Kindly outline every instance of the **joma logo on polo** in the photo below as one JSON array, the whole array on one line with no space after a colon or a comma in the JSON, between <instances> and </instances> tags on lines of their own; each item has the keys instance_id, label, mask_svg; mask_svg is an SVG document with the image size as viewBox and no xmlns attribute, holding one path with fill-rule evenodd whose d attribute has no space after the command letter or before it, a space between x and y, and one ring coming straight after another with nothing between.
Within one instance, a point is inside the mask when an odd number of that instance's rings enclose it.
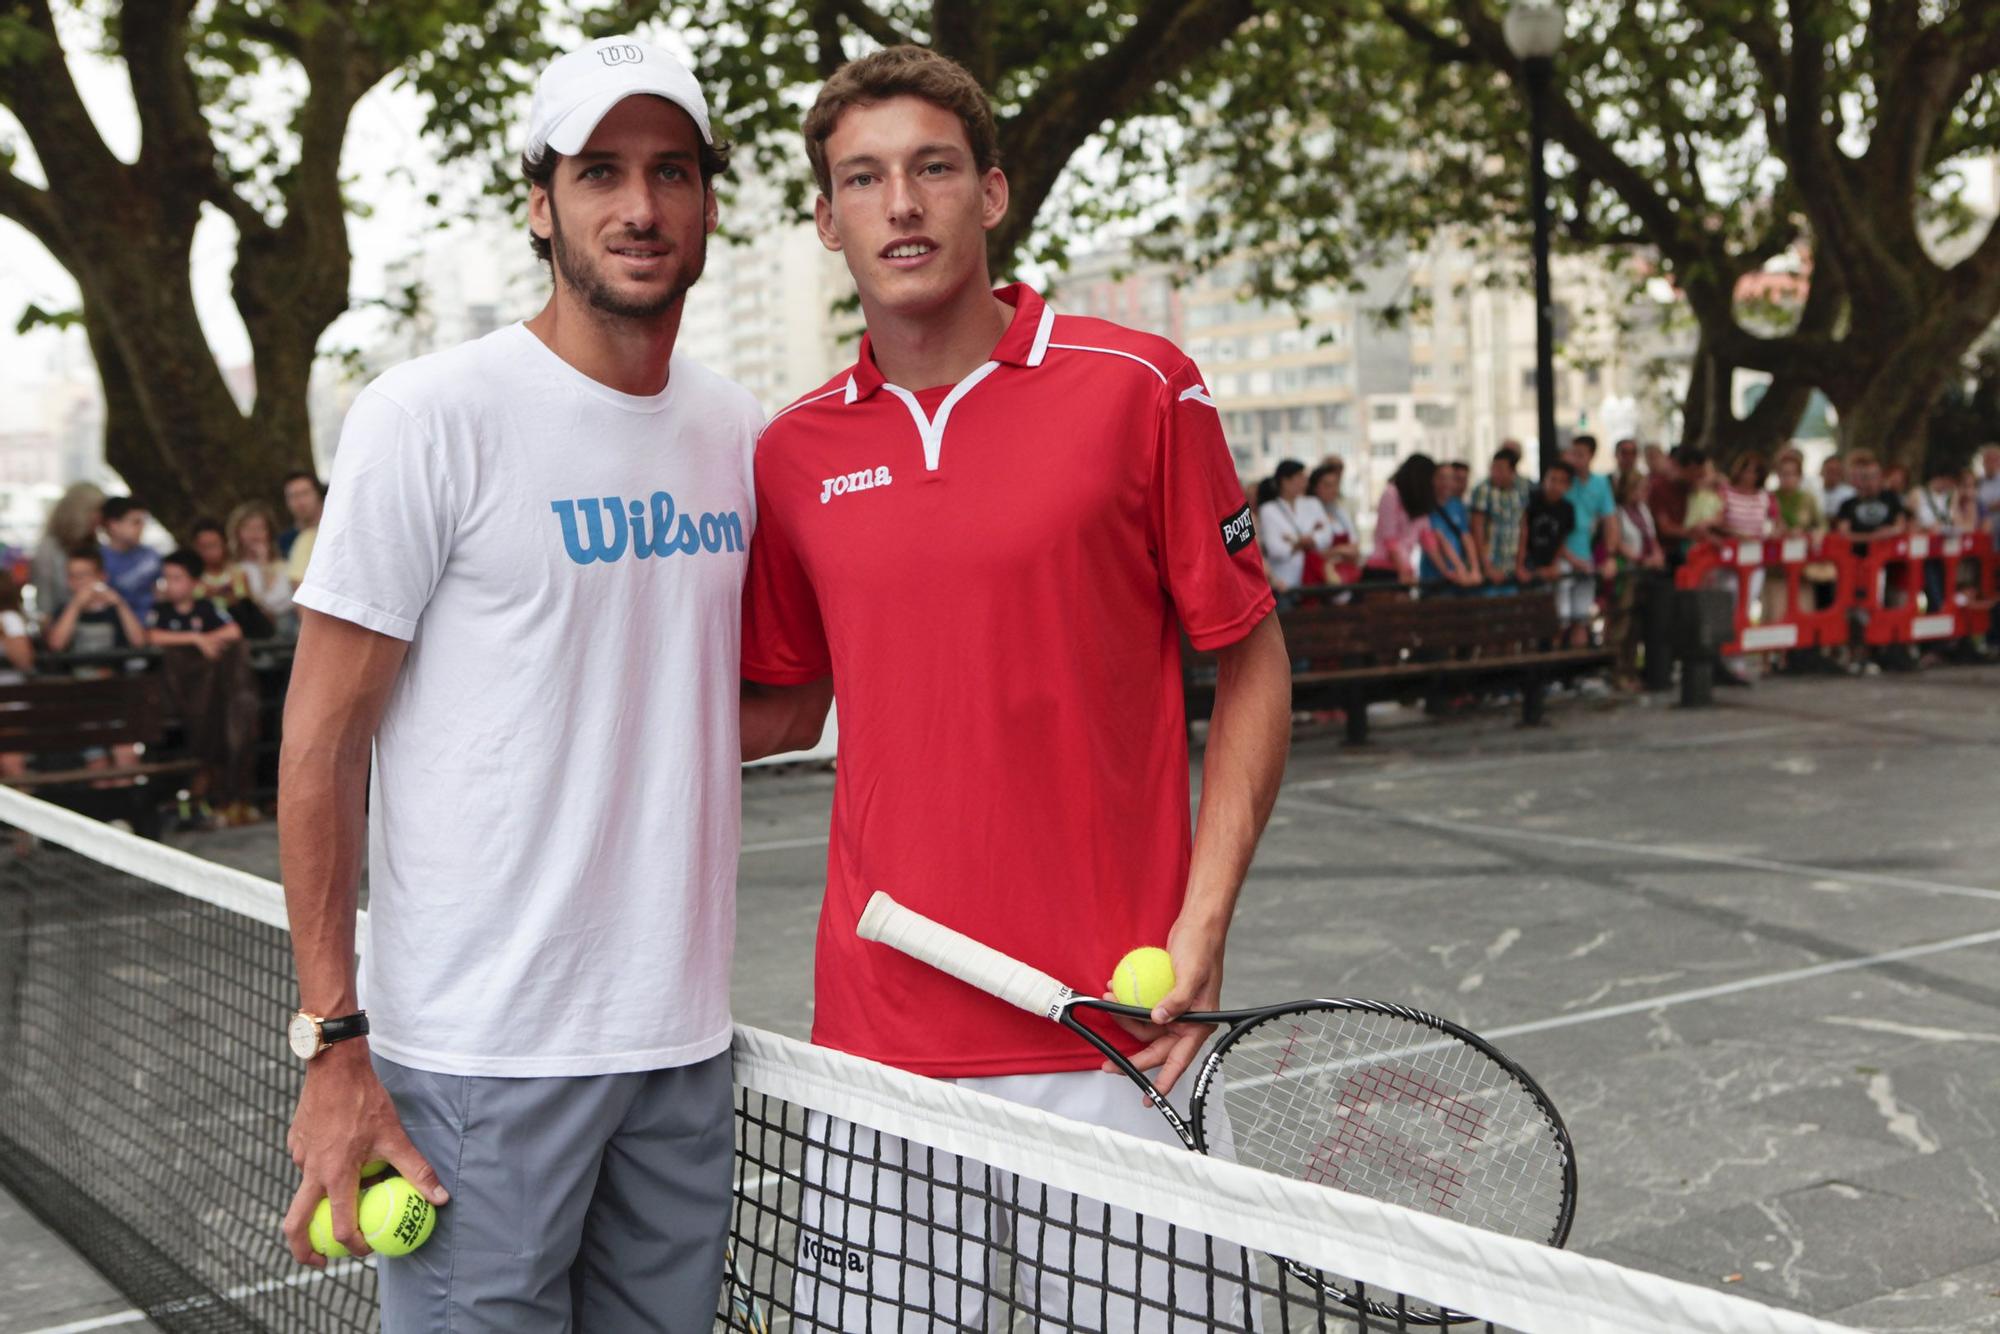
<instances>
[{"instance_id":1,"label":"joma logo on polo","mask_svg":"<svg viewBox=\"0 0 2000 1334\"><path fill-rule=\"evenodd\" d=\"M747 550L742 520L736 511L713 513L677 513L673 496L658 490L650 496L650 504L636 500L626 502L615 496L553 501L550 508L558 517L566 553L576 564L613 563L627 555L640 560L701 553L740 552Z\"/></svg>"},{"instance_id":2,"label":"joma logo on polo","mask_svg":"<svg viewBox=\"0 0 2000 1334\"><path fill-rule=\"evenodd\" d=\"M888 466L880 466L870 470L866 469L823 480L823 486L820 502L825 505L833 497L880 486L890 485L892 480Z\"/></svg>"}]
</instances>

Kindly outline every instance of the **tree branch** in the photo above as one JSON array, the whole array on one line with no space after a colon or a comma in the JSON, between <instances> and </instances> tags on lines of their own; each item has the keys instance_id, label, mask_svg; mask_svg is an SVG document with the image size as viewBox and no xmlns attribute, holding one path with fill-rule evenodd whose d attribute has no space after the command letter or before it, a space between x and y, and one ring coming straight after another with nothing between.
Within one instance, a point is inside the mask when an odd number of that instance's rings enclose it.
<instances>
[{"instance_id":1,"label":"tree branch","mask_svg":"<svg viewBox=\"0 0 2000 1334\"><path fill-rule=\"evenodd\" d=\"M1153 0L1111 49L1037 88L1017 115L1001 127L1007 162L1022 164L1009 174L1013 194L1020 206L989 237L989 252L997 261L1007 257L1023 238L1062 169L1079 146L1106 121L1124 117L1167 80L1220 49L1231 34L1255 13L1255 0Z\"/></svg>"},{"instance_id":2,"label":"tree branch","mask_svg":"<svg viewBox=\"0 0 2000 1334\"><path fill-rule=\"evenodd\" d=\"M110 197L125 167L103 142L78 93L47 0L8 0L0 14L12 13L25 29L9 59L0 63L0 103L18 118L41 162L62 161L65 181L73 181L80 196L94 192L100 199Z\"/></svg>"},{"instance_id":3,"label":"tree branch","mask_svg":"<svg viewBox=\"0 0 2000 1334\"><path fill-rule=\"evenodd\" d=\"M881 46L887 47L909 43L912 39L874 9L864 0L833 0L832 8L857 30Z\"/></svg>"},{"instance_id":4,"label":"tree branch","mask_svg":"<svg viewBox=\"0 0 2000 1334\"><path fill-rule=\"evenodd\" d=\"M210 171L214 152L189 65L188 27L193 0L154 0L150 3L123 6L115 29L118 49L127 70L141 132L140 163L145 171L178 173Z\"/></svg>"},{"instance_id":5,"label":"tree branch","mask_svg":"<svg viewBox=\"0 0 2000 1334\"><path fill-rule=\"evenodd\" d=\"M0 171L0 217L6 217L23 227L61 263L68 268L68 243L61 226L59 214L48 192L32 185L9 171Z\"/></svg>"}]
</instances>

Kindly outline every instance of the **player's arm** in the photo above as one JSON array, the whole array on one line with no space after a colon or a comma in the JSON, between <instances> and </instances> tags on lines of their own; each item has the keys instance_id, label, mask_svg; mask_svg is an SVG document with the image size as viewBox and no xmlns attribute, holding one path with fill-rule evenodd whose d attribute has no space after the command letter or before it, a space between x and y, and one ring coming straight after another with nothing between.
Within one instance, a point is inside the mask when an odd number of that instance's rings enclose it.
<instances>
[{"instance_id":1,"label":"player's arm","mask_svg":"<svg viewBox=\"0 0 2000 1334\"><path fill-rule=\"evenodd\" d=\"M746 680L741 685L741 758L746 762L772 755L808 749L821 737L832 697L832 680L829 676L797 686L766 685Z\"/></svg>"},{"instance_id":2,"label":"player's arm","mask_svg":"<svg viewBox=\"0 0 2000 1334\"><path fill-rule=\"evenodd\" d=\"M1155 1010L1156 1018L1219 1008L1226 938L1244 878L1274 804L1288 755L1291 720L1291 667L1277 615L1268 613L1245 637L1216 651L1218 674L1188 881L1182 907L1167 940L1176 978L1174 988ZM1134 1062L1142 1069L1162 1066L1156 1086L1165 1093L1196 1056L1209 1031L1204 1025L1168 1025Z\"/></svg>"},{"instance_id":3,"label":"player's arm","mask_svg":"<svg viewBox=\"0 0 2000 1334\"><path fill-rule=\"evenodd\" d=\"M278 814L282 875L300 988L301 1009L323 1017L345 1015L359 1009L354 973L356 913L366 825L365 798L373 740L408 646L406 641L301 607L302 621L284 715ZM447 1198L434 1173L405 1135L386 1091L374 1073L365 1036L333 1044L310 1061L287 1144L304 1177L285 1219L284 1230L293 1256L304 1264L323 1265L306 1236L311 1214L321 1197L333 1200L333 1235L354 1254L369 1253L355 1229L354 1202L361 1163L382 1157L436 1204Z\"/></svg>"}]
</instances>

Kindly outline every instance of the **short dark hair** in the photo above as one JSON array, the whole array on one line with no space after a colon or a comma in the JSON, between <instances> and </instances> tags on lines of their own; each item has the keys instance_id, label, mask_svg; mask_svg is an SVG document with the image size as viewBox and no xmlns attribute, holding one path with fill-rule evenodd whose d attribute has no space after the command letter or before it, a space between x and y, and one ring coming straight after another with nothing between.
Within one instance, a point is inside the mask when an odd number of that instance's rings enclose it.
<instances>
[{"instance_id":1,"label":"short dark hair","mask_svg":"<svg viewBox=\"0 0 2000 1334\"><path fill-rule=\"evenodd\" d=\"M873 105L900 96L914 96L955 114L963 124L976 170L982 174L1000 164L998 134L987 94L971 73L957 62L925 47L906 44L886 48L838 68L822 87L801 126L808 156L820 193L830 199L834 191L824 146L846 110L852 107Z\"/></svg>"},{"instance_id":2,"label":"short dark hair","mask_svg":"<svg viewBox=\"0 0 2000 1334\"><path fill-rule=\"evenodd\" d=\"M85 543L70 549L66 554L66 561L77 560L85 561L101 570L103 566L103 558L100 548L94 544Z\"/></svg>"},{"instance_id":3,"label":"short dark hair","mask_svg":"<svg viewBox=\"0 0 2000 1334\"><path fill-rule=\"evenodd\" d=\"M1679 448L1676 452L1676 461L1683 467L1694 467L1702 465L1709 461L1709 456L1706 450L1698 446L1686 445Z\"/></svg>"},{"instance_id":4,"label":"short dark hair","mask_svg":"<svg viewBox=\"0 0 2000 1334\"><path fill-rule=\"evenodd\" d=\"M314 471L306 469L300 469L287 473L281 481L280 491L281 495L294 481L304 480L312 483L316 491L324 498L326 491L325 486Z\"/></svg>"},{"instance_id":5,"label":"short dark hair","mask_svg":"<svg viewBox=\"0 0 2000 1334\"><path fill-rule=\"evenodd\" d=\"M1468 462L1455 460L1446 465L1456 472L1461 472L1470 473L1470 467Z\"/></svg>"},{"instance_id":6,"label":"short dark hair","mask_svg":"<svg viewBox=\"0 0 2000 1334\"><path fill-rule=\"evenodd\" d=\"M1562 460L1555 460L1550 463L1544 471L1544 479L1557 473L1563 475L1566 480L1574 480L1575 470L1571 464Z\"/></svg>"},{"instance_id":7,"label":"short dark hair","mask_svg":"<svg viewBox=\"0 0 2000 1334\"><path fill-rule=\"evenodd\" d=\"M1306 472L1305 464L1295 459L1288 458L1279 462L1276 466L1273 473L1273 481L1282 483L1291 477Z\"/></svg>"},{"instance_id":8,"label":"short dark hair","mask_svg":"<svg viewBox=\"0 0 2000 1334\"><path fill-rule=\"evenodd\" d=\"M222 524L213 518L209 517L198 518L189 531L190 542L206 532L212 532L222 537L227 544L227 534Z\"/></svg>"},{"instance_id":9,"label":"short dark hair","mask_svg":"<svg viewBox=\"0 0 2000 1334\"><path fill-rule=\"evenodd\" d=\"M523 153L520 159L520 171L525 182L531 187L539 187L552 194L553 179L563 155L544 144L536 153ZM712 189L714 178L727 174L733 146L723 139L712 143L703 140L698 143L697 166L705 190ZM543 264L552 262L552 239L535 235L531 229L529 239L531 251Z\"/></svg>"},{"instance_id":10,"label":"short dark hair","mask_svg":"<svg viewBox=\"0 0 2000 1334\"><path fill-rule=\"evenodd\" d=\"M107 497L100 509L101 520L106 523L112 522L123 518L134 512L146 510L146 506L130 496Z\"/></svg>"},{"instance_id":11,"label":"short dark hair","mask_svg":"<svg viewBox=\"0 0 2000 1334\"><path fill-rule=\"evenodd\" d=\"M1522 457L1522 451L1517 443L1509 441L1502 444L1494 453L1492 457L1493 461L1497 462L1504 458L1518 467Z\"/></svg>"},{"instance_id":12,"label":"short dark hair","mask_svg":"<svg viewBox=\"0 0 2000 1334\"><path fill-rule=\"evenodd\" d=\"M205 567L201 558L190 549L180 548L167 555L161 565L178 567L186 572L190 578L197 581L202 577Z\"/></svg>"},{"instance_id":13,"label":"short dark hair","mask_svg":"<svg viewBox=\"0 0 2000 1334\"><path fill-rule=\"evenodd\" d=\"M1584 447L1594 454L1600 444L1594 434L1580 433L1571 438L1570 444Z\"/></svg>"},{"instance_id":14,"label":"short dark hair","mask_svg":"<svg viewBox=\"0 0 2000 1334\"><path fill-rule=\"evenodd\" d=\"M1329 460L1314 468L1308 476L1308 489L1309 493L1317 490L1320 482L1327 476L1344 475L1344 463L1336 460Z\"/></svg>"}]
</instances>

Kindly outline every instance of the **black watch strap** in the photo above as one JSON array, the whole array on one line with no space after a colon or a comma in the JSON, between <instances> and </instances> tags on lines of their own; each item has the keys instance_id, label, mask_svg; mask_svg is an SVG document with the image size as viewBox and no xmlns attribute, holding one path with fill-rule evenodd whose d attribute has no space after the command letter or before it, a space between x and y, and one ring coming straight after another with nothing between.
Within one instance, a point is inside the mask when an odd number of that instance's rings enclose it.
<instances>
[{"instance_id":1,"label":"black watch strap","mask_svg":"<svg viewBox=\"0 0 2000 1334\"><path fill-rule=\"evenodd\" d=\"M368 1035L369 1029L366 1011L348 1015L323 1019L320 1025L320 1034L322 1045L327 1046L349 1039Z\"/></svg>"}]
</instances>

